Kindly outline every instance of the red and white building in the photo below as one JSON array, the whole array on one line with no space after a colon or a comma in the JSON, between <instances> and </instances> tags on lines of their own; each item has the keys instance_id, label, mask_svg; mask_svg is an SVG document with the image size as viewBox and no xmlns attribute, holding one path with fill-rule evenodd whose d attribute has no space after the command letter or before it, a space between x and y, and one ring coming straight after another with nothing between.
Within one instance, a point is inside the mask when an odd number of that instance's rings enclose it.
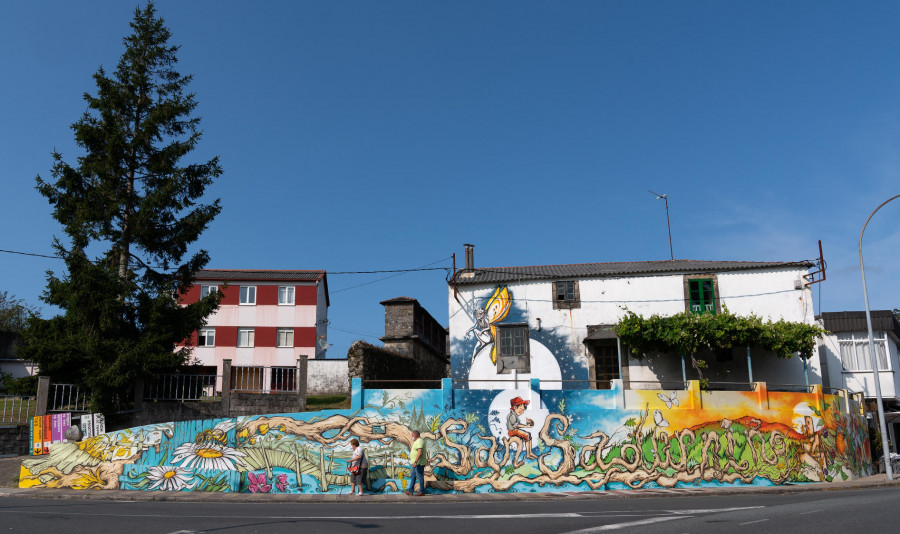
<instances>
[{"instance_id":1,"label":"red and white building","mask_svg":"<svg viewBox=\"0 0 900 534\"><path fill-rule=\"evenodd\" d=\"M297 356L304 355L310 359L324 358L327 338L327 309L329 305L326 272L321 270L231 270L209 269L196 272L195 285L181 298L184 303L193 303L212 291L220 291L223 295L219 308L207 318L207 325L192 335L193 358L210 372L214 369L217 375L222 375L223 360L230 359L232 363L232 383L249 381L256 385L248 389L281 389L291 384L281 384L282 377L294 376L288 370L296 367ZM276 372L283 369L286 373Z\"/></svg>"}]
</instances>

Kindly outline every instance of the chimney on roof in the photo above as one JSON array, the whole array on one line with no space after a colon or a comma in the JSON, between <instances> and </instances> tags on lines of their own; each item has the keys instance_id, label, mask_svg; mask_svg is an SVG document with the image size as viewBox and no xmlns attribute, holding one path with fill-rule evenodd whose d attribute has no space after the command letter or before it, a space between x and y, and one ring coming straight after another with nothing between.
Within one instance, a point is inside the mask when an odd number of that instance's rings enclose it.
<instances>
[{"instance_id":1,"label":"chimney on roof","mask_svg":"<svg viewBox=\"0 0 900 534\"><path fill-rule=\"evenodd\" d=\"M470 244L464 244L465 250L465 271L474 271L474 245Z\"/></svg>"}]
</instances>

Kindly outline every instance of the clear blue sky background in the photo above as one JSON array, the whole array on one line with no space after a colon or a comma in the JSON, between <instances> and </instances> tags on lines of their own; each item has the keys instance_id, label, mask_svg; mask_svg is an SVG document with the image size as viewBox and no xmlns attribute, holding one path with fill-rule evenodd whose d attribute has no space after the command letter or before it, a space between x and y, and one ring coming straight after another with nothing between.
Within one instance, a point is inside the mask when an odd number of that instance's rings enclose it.
<instances>
[{"instance_id":1,"label":"clear blue sky background","mask_svg":"<svg viewBox=\"0 0 900 534\"><path fill-rule=\"evenodd\" d=\"M193 161L220 154L225 173L208 193L222 199L224 210L201 239L214 268L324 269L330 272L329 357L343 357L354 339L376 340L383 332L383 299L414 296L445 325L448 305L444 270L394 276L331 273L450 266L454 251L462 263L463 243L474 242L476 267L669 259L665 206L647 190L668 194L676 259L775 261L812 259L822 239L829 279L815 287L816 312L863 309L856 239L866 218L881 202L900 192L900 2L459 2L383 1L311 2L161 1L156 4L181 48L179 71L192 74L205 136ZM136 2L7 1L0 3L0 174L0 249L51 255L51 237L63 233L33 185L36 174L48 177L54 147L71 163L79 154L69 127L85 109L81 93L96 91L91 77L98 67L115 68ZM872 309L900 307L897 295L900 203L885 206L867 227L864 249ZM62 261L0 252L0 288L39 306L47 269L60 271Z\"/></svg>"}]
</instances>

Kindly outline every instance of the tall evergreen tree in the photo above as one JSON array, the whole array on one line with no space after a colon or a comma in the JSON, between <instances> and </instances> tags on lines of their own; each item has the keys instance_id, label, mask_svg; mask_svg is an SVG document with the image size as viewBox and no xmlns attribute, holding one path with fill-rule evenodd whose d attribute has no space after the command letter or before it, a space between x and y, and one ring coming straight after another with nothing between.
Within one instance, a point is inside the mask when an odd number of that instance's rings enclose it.
<instances>
[{"instance_id":1,"label":"tall evergreen tree","mask_svg":"<svg viewBox=\"0 0 900 534\"><path fill-rule=\"evenodd\" d=\"M194 95L185 91L193 76L183 76L175 70L177 47L169 44L171 34L151 3L135 10L131 34L124 38L125 50L112 77L101 67L94 75L96 95L84 94L88 109L72 127L77 145L84 150L76 165L69 165L58 152L53 152L52 183L37 177L37 189L52 205L54 218L61 223L68 240L54 239L54 247L66 263L66 274L60 278L48 271L48 285L41 299L65 312L49 320L34 320L25 333L24 356L38 362L42 374L91 388L95 409L108 410L127 400L125 393L138 377L174 370L189 359L189 348L176 349L177 344L190 336L219 303L215 294L187 307L179 304L178 297L193 281L194 273L208 262L207 251L188 252L221 209L219 199L203 204L204 191L222 172L217 157L203 163L182 163L183 158L197 146L201 136Z\"/></svg>"}]
</instances>

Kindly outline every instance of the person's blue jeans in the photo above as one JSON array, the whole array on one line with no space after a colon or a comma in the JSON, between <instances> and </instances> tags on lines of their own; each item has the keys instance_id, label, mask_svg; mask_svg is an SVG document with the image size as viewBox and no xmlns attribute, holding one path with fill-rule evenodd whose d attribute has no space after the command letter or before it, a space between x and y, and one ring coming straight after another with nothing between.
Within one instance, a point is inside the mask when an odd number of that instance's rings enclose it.
<instances>
[{"instance_id":1,"label":"person's blue jeans","mask_svg":"<svg viewBox=\"0 0 900 534\"><path fill-rule=\"evenodd\" d=\"M419 493L425 493L425 482L424 475L425 465L412 465L410 472L410 480L408 488L408 492L415 492L414 488L417 481L419 482L420 488Z\"/></svg>"}]
</instances>

